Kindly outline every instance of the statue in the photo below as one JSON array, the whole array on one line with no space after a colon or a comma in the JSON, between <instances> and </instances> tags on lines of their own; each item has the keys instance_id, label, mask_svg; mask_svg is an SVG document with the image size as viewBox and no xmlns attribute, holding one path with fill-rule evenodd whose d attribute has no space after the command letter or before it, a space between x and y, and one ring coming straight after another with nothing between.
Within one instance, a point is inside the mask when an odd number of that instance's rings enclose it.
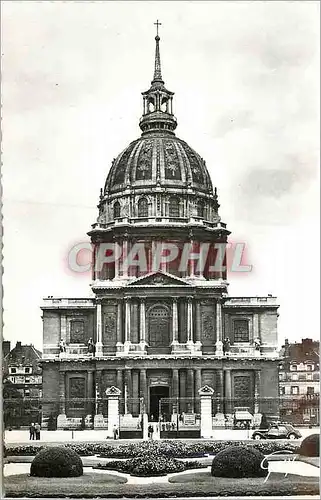
<instances>
[{"instance_id":1,"label":"statue","mask_svg":"<svg viewBox=\"0 0 321 500\"><path fill-rule=\"evenodd\" d=\"M225 353L229 352L230 348L230 339L227 337L226 337L223 342L223 354L227 354Z\"/></svg>"},{"instance_id":2,"label":"statue","mask_svg":"<svg viewBox=\"0 0 321 500\"><path fill-rule=\"evenodd\" d=\"M258 337L254 339L254 343L255 349L256 350L260 351L261 347L261 342L259 338Z\"/></svg>"},{"instance_id":3,"label":"statue","mask_svg":"<svg viewBox=\"0 0 321 500\"><path fill-rule=\"evenodd\" d=\"M88 341L87 345L88 349L88 353L94 355L95 347L94 343L93 342L92 338L91 337Z\"/></svg>"},{"instance_id":4,"label":"statue","mask_svg":"<svg viewBox=\"0 0 321 500\"><path fill-rule=\"evenodd\" d=\"M65 341L61 338L60 342L59 343L59 348L61 353L64 352L62 353L66 352L66 346Z\"/></svg>"}]
</instances>

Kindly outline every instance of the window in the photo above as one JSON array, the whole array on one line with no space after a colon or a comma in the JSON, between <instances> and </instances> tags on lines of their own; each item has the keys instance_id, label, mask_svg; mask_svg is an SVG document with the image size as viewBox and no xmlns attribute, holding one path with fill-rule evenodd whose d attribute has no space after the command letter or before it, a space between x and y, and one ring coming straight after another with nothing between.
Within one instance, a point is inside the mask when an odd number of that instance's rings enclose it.
<instances>
[{"instance_id":1,"label":"window","mask_svg":"<svg viewBox=\"0 0 321 500\"><path fill-rule=\"evenodd\" d=\"M294 395L298 395L299 393L299 387L297 386L291 386L291 394Z\"/></svg>"},{"instance_id":2,"label":"window","mask_svg":"<svg viewBox=\"0 0 321 500\"><path fill-rule=\"evenodd\" d=\"M30 396L30 390L29 389L25 389L25 396Z\"/></svg>"},{"instance_id":3,"label":"window","mask_svg":"<svg viewBox=\"0 0 321 500\"><path fill-rule=\"evenodd\" d=\"M197 204L197 215L202 218L206 217L205 216L205 205L203 201L201 199Z\"/></svg>"},{"instance_id":4,"label":"window","mask_svg":"<svg viewBox=\"0 0 321 500\"><path fill-rule=\"evenodd\" d=\"M86 383L84 378L78 377L74 377L69 380L69 390L70 404L70 408L77 409L81 409L85 407L86 387Z\"/></svg>"},{"instance_id":5,"label":"window","mask_svg":"<svg viewBox=\"0 0 321 500\"><path fill-rule=\"evenodd\" d=\"M11 367L10 369L10 373L15 374L16 372L16 368L15 367Z\"/></svg>"},{"instance_id":6,"label":"window","mask_svg":"<svg viewBox=\"0 0 321 500\"><path fill-rule=\"evenodd\" d=\"M178 198L174 197L171 197L169 200L169 216L174 217L179 217L179 202Z\"/></svg>"},{"instance_id":7,"label":"window","mask_svg":"<svg viewBox=\"0 0 321 500\"><path fill-rule=\"evenodd\" d=\"M297 373L294 374L293 373L291 378L293 381L297 381L299 378L299 377Z\"/></svg>"},{"instance_id":8,"label":"window","mask_svg":"<svg viewBox=\"0 0 321 500\"><path fill-rule=\"evenodd\" d=\"M113 209L114 215L114 219L119 218L120 216L120 204L117 200L114 204Z\"/></svg>"},{"instance_id":9,"label":"window","mask_svg":"<svg viewBox=\"0 0 321 500\"><path fill-rule=\"evenodd\" d=\"M290 368L290 370L295 371L297 371L297 365L291 365Z\"/></svg>"},{"instance_id":10,"label":"window","mask_svg":"<svg viewBox=\"0 0 321 500\"><path fill-rule=\"evenodd\" d=\"M307 387L307 395L313 395L314 393L314 387Z\"/></svg>"},{"instance_id":11,"label":"window","mask_svg":"<svg viewBox=\"0 0 321 500\"><path fill-rule=\"evenodd\" d=\"M307 365L306 368L307 371L312 371L312 365Z\"/></svg>"},{"instance_id":12,"label":"window","mask_svg":"<svg viewBox=\"0 0 321 500\"><path fill-rule=\"evenodd\" d=\"M25 373L31 373L31 368L30 367L26 367L25 369Z\"/></svg>"},{"instance_id":13,"label":"window","mask_svg":"<svg viewBox=\"0 0 321 500\"><path fill-rule=\"evenodd\" d=\"M233 325L234 329L234 341L235 343L242 342L249 342L249 324L248 320L244 319L238 319L234 321Z\"/></svg>"},{"instance_id":14,"label":"window","mask_svg":"<svg viewBox=\"0 0 321 500\"><path fill-rule=\"evenodd\" d=\"M308 373L307 375L306 373L306 380L311 380L309 381L313 380L313 374L312 373Z\"/></svg>"},{"instance_id":15,"label":"window","mask_svg":"<svg viewBox=\"0 0 321 500\"><path fill-rule=\"evenodd\" d=\"M30 383L30 378L29 377L25 377L25 383Z\"/></svg>"},{"instance_id":16,"label":"window","mask_svg":"<svg viewBox=\"0 0 321 500\"><path fill-rule=\"evenodd\" d=\"M141 198L138 202L138 217L148 217L148 202L146 198Z\"/></svg>"},{"instance_id":17,"label":"window","mask_svg":"<svg viewBox=\"0 0 321 500\"><path fill-rule=\"evenodd\" d=\"M280 393L279 391L280 395L285 395L285 387L280 387Z\"/></svg>"},{"instance_id":18,"label":"window","mask_svg":"<svg viewBox=\"0 0 321 500\"><path fill-rule=\"evenodd\" d=\"M84 322L82 321L72 321L71 323L70 342L73 343L84 343L85 339L84 338Z\"/></svg>"}]
</instances>

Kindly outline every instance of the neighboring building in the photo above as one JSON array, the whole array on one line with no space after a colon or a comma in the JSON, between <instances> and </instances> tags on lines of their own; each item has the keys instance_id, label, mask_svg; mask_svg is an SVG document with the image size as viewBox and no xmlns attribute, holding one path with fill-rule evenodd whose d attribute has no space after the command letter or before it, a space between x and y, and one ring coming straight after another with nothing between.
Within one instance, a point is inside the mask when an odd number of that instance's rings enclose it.
<instances>
[{"instance_id":1,"label":"neighboring building","mask_svg":"<svg viewBox=\"0 0 321 500\"><path fill-rule=\"evenodd\" d=\"M143 115L140 119L141 137L133 141L113 162L99 200L99 215L89 234L96 249L95 262L99 260L100 245L116 242L122 255L118 261L93 271L92 298L46 298L43 304L43 396L48 402L43 406L44 425L49 417L58 417L58 428L79 425L81 415L86 418L87 425L106 426L107 409L105 392L108 387L117 386L122 392L122 414L138 416L143 404L151 419L158 419L159 413L184 412L198 413L198 390L206 384L215 390L213 415L224 421L224 415L231 416L235 407L246 406L254 413L277 414L278 399L277 302L275 297L229 297L226 270L211 270L215 256L210 252L202 271L190 261L188 268L180 268L178 262L187 241L196 252L201 243L226 243L229 232L219 216L217 191L213 186L204 160L185 142L175 136L177 122L172 109L173 95L165 86L161 75L159 39L157 35L154 77L149 90L143 93ZM178 249L178 259L153 270L152 259L158 242L173 242ZM142 243L147 269L143 270L134 265L126 268L123 256L128 254L136 243ZM95 344L95 354L88 352L87 343L92 338ZM229 347L223 348L223 339L229 337ZM66 347L60 352L59 344L61 340ZM179 408L170 406L176 399Z\"/></svg>"},{"instance_id":2,"label":"neighboring building","mask_svg":"<svg viewBox=\"0 0 321 500\"><path fill-rule=\"evenodd\" d=\"M319 341L315 341L307 338L298 343L289 343L287 338L283 347L282 345L282 361L279 368L279 387L281 399L280 414L283 419L296 423L304 423L319 424L319 406L320 384L319 347Z\"/></svg>"},{"instance_id":3,"label":"neighboring building","mask_svg":"<svg viewBox=\"0 0 321 500\"><path fill-rule=\"evenodd\" d=\"M11 348L11 344L10 341L2 341L2 358L4 359L8 353L9 353Z\"/></svg>"},{"instance_id":4,"label":"neighboring building","mask_svg":"<svg viewBox=\"0 0 321 500\"><path fill-rule=\"evenodd\" d=\"M6 389L8 389L7 393L14 395L14 393L20 394L21 398L19 405L19 411L15 410L14 421L14 425L28 425L33 421L40 421L41 417L42 381L42 371L40 363L42 353L35 348L32 344L23 346L21 342L17 342L15 347L6 354L3 361L3 374L4 382L7 383ZM9 403L10 395L4 402L4 412Z\"/></svg>"}]
</instances>

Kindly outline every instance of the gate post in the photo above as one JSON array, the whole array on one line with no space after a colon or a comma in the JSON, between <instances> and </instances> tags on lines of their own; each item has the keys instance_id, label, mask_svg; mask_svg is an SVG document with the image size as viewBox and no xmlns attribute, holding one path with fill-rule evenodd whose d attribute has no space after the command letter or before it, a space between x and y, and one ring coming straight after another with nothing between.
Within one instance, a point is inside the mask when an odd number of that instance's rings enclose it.
<instances>
[{"instance_id":1,"label":"gate post","mask_svg":"<svg viewBox=\"0 0 321 500\"><path fill-rule=\"evenodd\" d=\"M113 437L113 430L114 426L116 426L119 434L119 397L121 393L119 389L114 386L112 386L106 390L106 395L108 399L108 426L107 437Z\"/></svg>"},{"instance_id":2,"label":"gate post","mask_svg":"<svg viewBox=\"0 0 321 500\"><path fill-rule=\"evenodd\" d=\"M212 420L212 396L214 393L213 389L207 385L200 388L198 392L201 399L201 438L209 438L213 437Z\"/></svg>"}]
</instances>

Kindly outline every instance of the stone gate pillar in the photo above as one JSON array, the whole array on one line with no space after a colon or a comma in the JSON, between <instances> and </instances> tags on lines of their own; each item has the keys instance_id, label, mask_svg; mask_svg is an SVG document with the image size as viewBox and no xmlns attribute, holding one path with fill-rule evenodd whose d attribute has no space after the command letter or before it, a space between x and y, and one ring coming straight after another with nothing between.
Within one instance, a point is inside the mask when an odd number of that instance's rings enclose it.
<instances>
[{"instance_id":1,"label":"stone gate pillar","mask_svg":"<svg viewBox=\"0 0 321 500\"><path fill-rule=\"evenodd\" d=\"M107 437L113 437L113 429L115 425L119 432L119 399L121 392L118 388L112 386L106 390L106 395L108 399L108 426Z\"/></svg>"},{"instance_id":2,"label":"stone gate pillar","mask_svg":"<svg viewBox=\"0 0 321 500\"><path fill-rule=\"evenodd\" d=\"M212 396L214 393L213 389L207 385L200 388L198 392L200 397L201 425L201 438L210 438L213 436L212 421Z\"/></svg>"}]
</instances>

